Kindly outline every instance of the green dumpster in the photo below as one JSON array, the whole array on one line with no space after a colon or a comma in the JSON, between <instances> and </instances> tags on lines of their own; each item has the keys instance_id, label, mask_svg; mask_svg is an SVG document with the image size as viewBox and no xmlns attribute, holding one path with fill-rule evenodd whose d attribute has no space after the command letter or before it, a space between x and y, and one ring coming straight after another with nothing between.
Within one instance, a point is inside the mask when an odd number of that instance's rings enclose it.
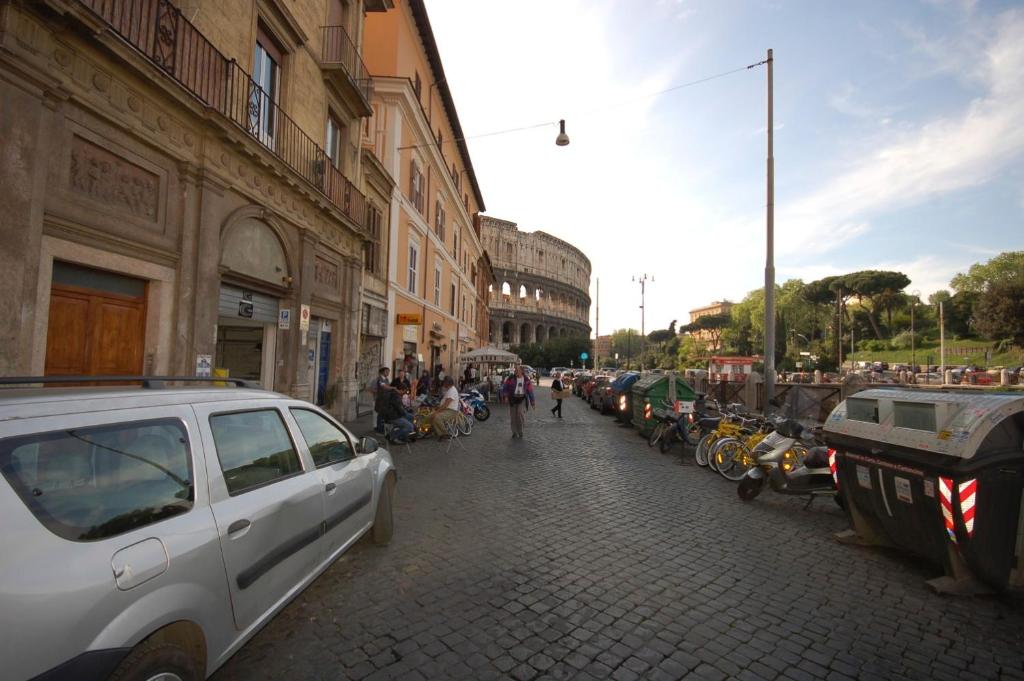
<instances>
[{"instance_id":1,"label":"green dumpster","mask_svg":"<svg viewBox=\"0 0 1024 681\"><path fill-rule=\"evenodd\" d=\"M670 392L671 385L670 378L675 379L675 389L674 400L685 402L693 402L696 398L695 392L689 384L679 376L674 374L650 374L642 378L632 385L632 406L633 412L632 425L638 430L640 435L647 437L656 423L655 412L671 411L674 406Z\"/></svg>"}]
</instances>

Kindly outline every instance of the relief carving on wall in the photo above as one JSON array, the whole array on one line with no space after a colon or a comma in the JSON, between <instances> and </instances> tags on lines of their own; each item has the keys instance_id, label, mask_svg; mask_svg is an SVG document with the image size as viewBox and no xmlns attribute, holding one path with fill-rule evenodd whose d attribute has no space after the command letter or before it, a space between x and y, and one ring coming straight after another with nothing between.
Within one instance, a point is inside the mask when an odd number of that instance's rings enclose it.
<instances>
[{"instance_id":1,"label":"relief carving on wall","mask_svg":"<svg viewBox=\"0 0 1024 681\"><path fill-rule=\"evenodd\" d=\"M316 283L334 292L338 290L339 279L338 266L327 260L318 256L315 260L314 269L314 278Z\"/></svg>"},{"instance_id":2,"label":"relief carving on wall","mask_svg":"<svg viewBox=\"0 0 1024 681\"><path fill-rule=\"evenodd\" d=\"M70 186L73 191L118 210L152 222L157 222L160 193L160 182L158 176L79 137L74 137L71 151L70 174Z\"/></svg>"}]
</instances>

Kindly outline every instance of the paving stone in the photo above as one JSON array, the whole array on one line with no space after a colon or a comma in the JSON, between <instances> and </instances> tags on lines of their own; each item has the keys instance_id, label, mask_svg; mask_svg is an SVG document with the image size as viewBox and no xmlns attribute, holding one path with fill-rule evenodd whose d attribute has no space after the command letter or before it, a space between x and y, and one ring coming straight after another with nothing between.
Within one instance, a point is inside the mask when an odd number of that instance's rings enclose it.
<instances>
[{"instance_id":1,"label":"paving stone","mask_svg":"<svg viewBox=\"0 0 1024 681\"><path fill-rule=\"evenodd\" d=\"M565 402L563 422L531 416L524 440L508 439L508 415L498 408L451 452L429 441L391 453L401 474L395 504L395 536L387 548L360 541L274 618L214 675L213 681L283 678L300 681L328 678L604 679L638 673L642 678L872 678L963 679L1024 678L1024 653L1017 636L1024 628L1024 610L1000 598L954 601L932 594L923 582L932 572L894 552L881 553L837 544L831 536L848 526L843 512L830 504L816 504L804 512L803 500L765 492L750 504L737 503L735 485L693 464L692 452L662 457L634 433L572 399Z\"/></svg>"}]
</instances>

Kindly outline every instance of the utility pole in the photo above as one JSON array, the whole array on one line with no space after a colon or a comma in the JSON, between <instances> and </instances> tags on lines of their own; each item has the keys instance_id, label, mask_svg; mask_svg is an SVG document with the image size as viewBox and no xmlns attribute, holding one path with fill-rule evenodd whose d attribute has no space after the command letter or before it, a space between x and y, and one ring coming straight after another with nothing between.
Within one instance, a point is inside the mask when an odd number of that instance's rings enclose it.
<instances>
[{"instance_id":1,"label":"utility pole","mask_svg":"<svg viewBox=\"0 0 1024 681\"><path fill-rule=\"evenodd\" d=\"M599 331L600 291L600 281L598 276L597 282L595 328L594 359L594 366L595 370L599 368L599 353L598 349L600 336Z\"/></svg>"},{"instance_id":2,"label":"utility pole","mask_svg":"<svg viewBox=\"0 0 1024 681\"><path fill-rule=\"evenodd\" d=\"M940 379L944 385L945 383L945 372L946 368L945 363L944 323L944 318L943 303L941 300L939 304L940 340Z\"/></svg>"},{"instance_id":3,"label":"utility pole","mask_svg":"<svg viewBox=\"0 0 1024 681\"><path fill-rule=\"evenodd\" d=\"M646 336L645 335L645 284L648 278L653 282L655 277L651 276L645 274L632 277L634 282L639 282L641 286L641 329L640 352L640 370L643 371L643 354Z\"/></svg>"},{"instance_id":4,"label":"utility pole","mask_svg":"<svg viewBox=\"0 0 1024 681\"><path fill-rule=\"evenodd\" d=\"M774 289L775 278L774 257L774 167L773 144L773 49L767 50L767 155L766 250L765 283L765 351L764 355L765 373L765 398L764 409L766 414L771 399L775 398L775 312Z\"/></svg>"}]
</instances>

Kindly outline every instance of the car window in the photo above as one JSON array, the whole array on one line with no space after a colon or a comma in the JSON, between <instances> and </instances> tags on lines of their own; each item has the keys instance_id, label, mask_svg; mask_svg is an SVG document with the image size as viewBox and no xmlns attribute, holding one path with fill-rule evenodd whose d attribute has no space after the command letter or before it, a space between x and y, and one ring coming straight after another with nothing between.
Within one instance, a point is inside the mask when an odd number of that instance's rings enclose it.
<instances>
[{"instance_id":1,"label":"car window","mask_svg":"<svg viewBox=\"0 0 1024 681\"><path fill-rule=\"evenodd\" d=\"M0 443L0 468L8 482L40 522L56 535L73 541L90 541L114 536L189 511L194 501L191 461L186 430L177 419L163 419L57 431L9 439Z\"/></svg>"},{"instance_id":2,"label":"car window","mask_svg":"<svg viewBox=\"0 0 1024 681\"><path fill-rule=\"evenodd\" d=\"M275 409L211 415L210 424L221 466L229 494L235 495L299 473L302 469L298 455L288 434L281 414Z\"/></svg>"},{"instance_id":3,"label":"car window","mask_svg":"<svg viewBox=\"0 0 1024 681\"><path fill-rule=\"evenodd\" d=\"M314 411L303 409L294 408L290 411L298 424L303 437L306 442L316 466L321 466L352 459L354 454L351 444L345 434L332 423Z\"/></svg>"}]
</instances>

